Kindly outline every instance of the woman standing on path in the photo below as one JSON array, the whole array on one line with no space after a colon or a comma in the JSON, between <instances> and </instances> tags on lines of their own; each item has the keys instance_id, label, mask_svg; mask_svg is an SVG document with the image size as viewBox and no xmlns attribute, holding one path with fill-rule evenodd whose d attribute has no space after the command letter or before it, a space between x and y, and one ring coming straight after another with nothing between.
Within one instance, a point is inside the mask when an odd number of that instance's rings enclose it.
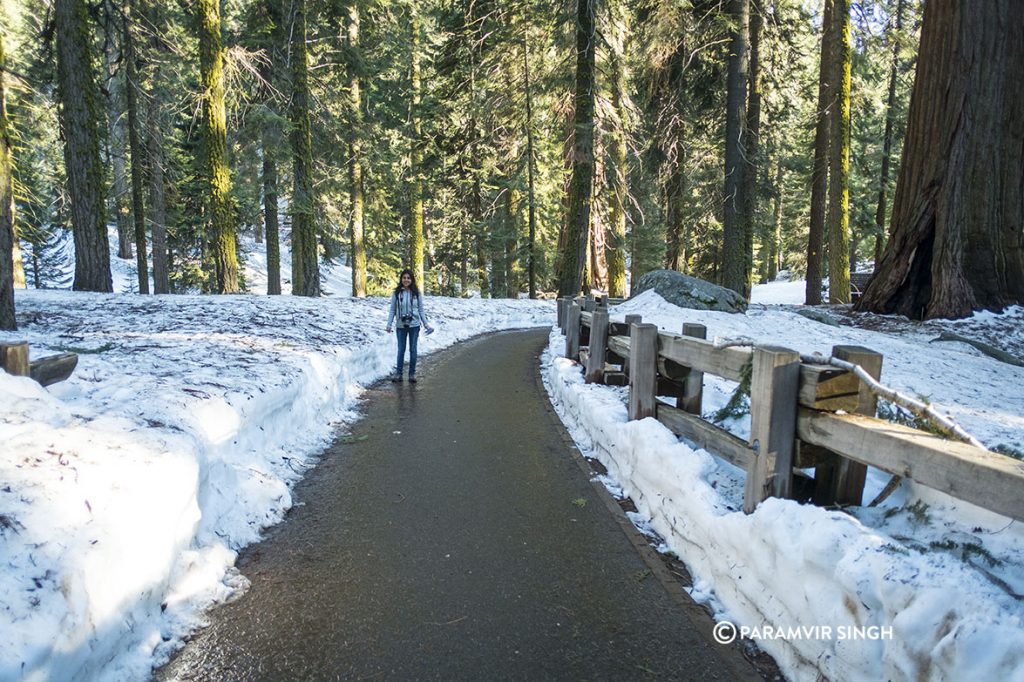
<instances>
[{"instance_id":1,"label":"woman standing on path","mask_svg":"<svg viewBox=\"0 0 1024 682\"><path fill-rule=\"evenodd\" d=\"M398 320L397 332L398 350L395 372L391 382L401 382L407 341L409 346L409 383L416 383L417 343L421 323L428 335L434 331L428 323L423 309L422 298L414 280L413 273L409 268L400 273L399 282L391 298L386 331L391 334L393 321Z\"/></svg>"}]
</instances>

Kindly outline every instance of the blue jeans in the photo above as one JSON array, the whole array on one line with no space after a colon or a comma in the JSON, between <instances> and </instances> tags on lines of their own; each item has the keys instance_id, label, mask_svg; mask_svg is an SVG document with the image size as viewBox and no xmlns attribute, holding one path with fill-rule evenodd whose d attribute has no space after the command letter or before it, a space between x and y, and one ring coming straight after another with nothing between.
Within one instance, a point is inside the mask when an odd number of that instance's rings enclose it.
<instances>
[{"instance_id":1,"label":"blue jeans","mask_svg":"<svg viewBox=\"0 0 1024 682\"><path fill-rule=\"evenodd\" d=\"M404 358L408 340L410 358L409 363L409 376L414 377L416 372L417 354L417 343L420 326L404 327L399 326L396 329L398 344L398 350L396 366L396 375L401 376L404 368Z\"/></svg>"}]
</instances>

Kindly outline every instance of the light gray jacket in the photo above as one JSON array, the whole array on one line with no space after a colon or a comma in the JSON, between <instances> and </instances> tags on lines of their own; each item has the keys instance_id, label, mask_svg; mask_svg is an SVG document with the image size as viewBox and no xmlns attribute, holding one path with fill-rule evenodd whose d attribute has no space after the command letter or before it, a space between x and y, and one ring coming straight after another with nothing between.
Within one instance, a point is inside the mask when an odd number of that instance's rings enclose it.
<instances>
[{"instance_id":1,"label":"light gray jacket","mask_svg":"<svg viewBox=\"0 0 1024 682\"><path fill-rule=\"evenodd\" d=\"M430 328L423 307L421 295L413 296L410 290L392 293L386 328L393 328L392 321L397 322L398 326L406 326L401 317L411 315L412 319L407 325L411 327L418 327L422 325L428 329Z\"/></svg>"}]
</instances>

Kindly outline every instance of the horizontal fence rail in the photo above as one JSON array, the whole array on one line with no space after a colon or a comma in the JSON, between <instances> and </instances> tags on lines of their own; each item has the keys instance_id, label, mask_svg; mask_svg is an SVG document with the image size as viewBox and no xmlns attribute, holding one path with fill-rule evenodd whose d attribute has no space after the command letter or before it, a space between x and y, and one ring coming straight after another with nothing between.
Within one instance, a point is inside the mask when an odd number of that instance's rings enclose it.
<instances>
[{"instance_id":1,"label":"horizontal fence rail","mask_svg":"<svg viewBox=\"0 0 1024 682\"><path fill-rule=\"evenodd\" d=\"M813 484L813 501L818 504L861 504L867 465L909 479L975 505L1018 520L1024 520L1024 461L876 418L877 399L855 374L833 366L801 362L797 352L779 347L719 347L705 339L707 330L702 325L684 324L682 334L661 331L632 314L623 322L610 322L606 299L558 299L558 321L566 339L566 357L582 362L587 383L629 384L629 419L653 417L678 436L748 472L743 507L749 514L767 496L793 497L795 476L804 486ZM751 436L748 442L701 418L703 377L705 373L750 384ZM833 356L859 365L877 380L881 375L883 356L867 348L841 345L833 347ZM814 467L813 480L802 470ZM675 407L664 399L676 398Z\"/></svg>"},{"instance_id":2,"label":"horizontal fence rail","mask_svg":"<svg viewBox=\"0 0 1024 682\"><path fill-rule=\"evenodd\" d=\"M28 376L43 386L47 386L67 379L77 366L78 358L77 354L71 353L64 353L29 361L29 344L25 342L0 343L0 368L7 373L16 376Z\"/></svg>"}]
</instances>

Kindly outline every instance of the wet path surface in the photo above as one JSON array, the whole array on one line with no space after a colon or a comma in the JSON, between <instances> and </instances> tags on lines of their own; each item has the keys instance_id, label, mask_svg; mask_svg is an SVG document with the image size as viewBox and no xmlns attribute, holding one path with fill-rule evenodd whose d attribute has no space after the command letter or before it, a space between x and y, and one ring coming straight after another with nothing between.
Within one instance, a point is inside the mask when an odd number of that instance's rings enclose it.
<instances>
[{"instance_id":1,"label":"wet path surface","mask_svg":"<svg viewBox=\"0 0 1024 682\"><path fill-rule=\"evenodd\" d=\"M760 679L737 653L710 640L710 618L682 604L654 574L588 477L573 459L537 378L538 356L547 338L547 329L489 335L423 359L418 385L381 383L367 391L362 420L353 426L351 437L335 443L294 491L298 504L283 523L269 530L264 541L245 550L238 564L253 586L242 598L212 612L210 627L202 631L156 676L160 679L245 680L411 679Z\"/></svg>"}]
</instances>

